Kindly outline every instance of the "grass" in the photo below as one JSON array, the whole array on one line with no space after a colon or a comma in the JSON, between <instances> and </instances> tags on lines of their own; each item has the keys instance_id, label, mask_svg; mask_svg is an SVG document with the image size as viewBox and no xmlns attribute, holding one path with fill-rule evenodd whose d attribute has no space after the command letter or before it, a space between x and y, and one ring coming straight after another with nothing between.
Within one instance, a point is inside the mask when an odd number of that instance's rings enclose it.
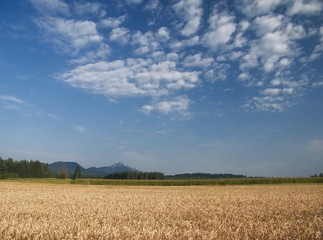
<instances>
[{"instance_id":1,"label":"grass","mask_svg":"<svg viewBox=\"0 0 323 240\"><path fill-rule=\"evenodd\" d=\"M0 181L0 239L131 239L180 239L287 239L323 239L323 185L319 184L248 185L241 186L171 186L167 187L155 186L101 186L48 183L15 181Z\"/></svg>"},{"instance_id":2,"label":"grass","mask_svg":"<svg viewBox=\"0 0 323 240\"><path fill-rule=\"evenodd\" d=\"M93 185L120 185L133 186L131 185L140 186L184 186L215 185L243 185L266 184L288 184L299 183L297 184L304 183L323 183L323 178L242 178L240 179L206 179L174 180L128 180L94 179L78 179L71 182L72 184Z\"/></svg>"}]
</instances>

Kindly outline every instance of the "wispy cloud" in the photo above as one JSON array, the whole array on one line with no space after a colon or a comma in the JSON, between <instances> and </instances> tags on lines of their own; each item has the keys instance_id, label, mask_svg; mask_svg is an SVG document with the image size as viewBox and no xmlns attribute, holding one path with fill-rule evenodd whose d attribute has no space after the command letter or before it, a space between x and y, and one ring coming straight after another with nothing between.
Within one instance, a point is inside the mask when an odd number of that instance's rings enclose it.
<instances>
[{"instance_id":1,"label":"wispy cloud","mask_svg":"<svg viewBox=\"0 0 323 240\"><path fill-rule=\"evenodd\" d=\"M27 103L25 101L18 98L14 96L6 95L0 95L0 102L5 109L20 112L22 113L25 107L24 105Z\"/></svg>"},{"instance_id":2,"label":"wispy cloud","mask_svg":"<svg viewBox=\"0 0 323 240\"><path fill-rule=\"evenodd\" d=\"M50 15L59 14L68 15L70 14L69 9L69 7L64 1L60 0L30 0L33 5L41 14L46 15Z\"/></svg>"},{"instance_id":3,"label":"wispy cloud","mask_svg":"<svg viewBox=\"0 0 323 240\"><path fill-rule=\"evenodd\" d=\"M236 29L236 25L234 22L234 17L232 16L228 13L224 11L220 11L216 6L209 18L208 22L209 24L209 28L206 32L203 37L203 41L205 45L213 50L216 50L223 45L227 43L231 40L232 35L235 31Z\"/></svg>"},{"instance_id":4,"label":"wispy cloud","mask_svg":"<svg viewBox=\"0 0 323 240\"><path fill-rule=\"evenodd\" d=\"M223 147L225 143L225 142L220 140L216 140L211 142L206 143L202 143L198 145L201 147L206 148L216 148Z\"/></svg>"},{"instance_id":5,"label":"wispy cloud","mask_svg":"<svg viewBox=\"0 0 323 240\"><path fill-rule=\"evenodd\" d=\"M92 43L101 43L103 37L97 32L96 25L93 21L65 20L67 19L56 17L47 17L45 18L36 19L36 23L49 35L47 37L48 41L53 42L53 44L61 50L67 53L72 54L78 54L80 50L86 47Z\"/></svg>"},{"instance_id":6,"label":"wispy cloud","mask_svg":"<svg viewBox=\"0 0 323 240\"><path fill-rule=\"evenodd\" d=\"M25 101L18 98L14 96L2 95L0 95L0 100L5 103L14 104L19 105L27 103Z\"/></svg>"},{"instance_id":7,"label":"wispy cloud","mask_svg":"<svg viewBox=\"0 0 323 240\"><path fill-rule=\"evenodd\" d=\"M301 0L295 0L292 2L292 6L289 8L288 13L288 14L293 15L300 14L309 15L318 14L322 11L323 7L323 5L322 1L316 0L307 1Z\"/></svg>"},{"instance_id":8,"label":"wispy cloud","mask_svg":"<svg viewBox=\"0 0 323 240\"><path fill-rule=\"evenodd\" d=\"M180 15L183 20L184 21L180 23L181 28L180 33L181 31L181 34L187 37L192 35L196 33L200 27L202 14L203 14L203 10L201 6L203 1L199 0L190 1L182 0L181 0L174 4L173 7L179 16Z\"/></svg>"},{"instance_id":9,"label":"wispy cloud","mask_svg":"<svg viewBox=\"0 0 323 240\"><path fill-rule=\"evenodd\" d=\"M81 133L86 133L88 131L85 127L78 125L73 125L73 129L78 132Z\"/></svg>"},{"instance_id":10,"label":"wispy cloud","mask_svg":"<svg viewBox=\"0 0 323 240\"><path fill-rule=\"evenodd\" d=\"M298 21L296 17L318 16L323 10L323 4L317 0L304 1L300 0L290 2L283 0L236 1L235 9L226 5L226 1L220 1L210 4L210 11L202 11L206 4L200 0L194 1L180 0L168 7L167 13L157 12L166 5L158 0L145 1L137 0L128 1L118 6L134 9L141 6L145 12L150 11L152 16L147 21L147 28L141 27L136 28L131 24L128 13L121 12L111 16L107 14L103 3L91 2L87 3L79 2L72 3L60 0L45 1L41 0L30 0L41 14L35 21L44 34L45 38L58 49L71 57L70 61L74 66L56 75L58 79L72 86L106 96L111 99L121 97L151 97L152 103L146 105L142 112L149 113L154 111L163 112L159 104L160 98L169 99L181 99L185 91L209 84L216 84L234 79L245 88L252 88L252 93L242 105L246 110L263 111L283 111L287 108L294 105L307 88L319 86L319 81L315 81L313 76L309 77L306 71L311 72L307 63L317 61L322 57L323 29L314 29L310 19L306 21ZM311 53L306 56L301 41L314 36L318 40ZM172 13L173 25L160 24L157 20L167 16ZM301 75L295 76L300 64L305 69ZM239 71L232 69L238 65ZM117 49L110 47L118 45ZM52 6L52 11L47 10Z\"/></svg>"},{"instance_id":11,"label":"wispy cloud","mask_svg":"<svg viewBox=\"0 0 323 240\"><path fill-rule=\"evenodd\" d=\"M149 114L154 111L157 111L163 114L177 113L178 114L183 117L190 117L191 115L188 111L189 106L190 104L190 100L185 96L179 96L172 99L153 102L153 103L148 105L144 105L141 109L142 113Z\"/></svg>"},{"instance_id":12,"label":"wispy cloud","mask_svg":"<svg viewBox=\"0 0 323 240\"><path fill-rule=\"evenodd\" d=\"M37 107L32 104L25 101L15 96L9 95L0 95L0 106L2 105L3 108L9 110L15 111L25 116L38 116L50 118L56 120L60 119L60 117L52 113L51 113L41 110Z\"/></svg>"},{"instance_id":13,"label":"wispy cloud","mask_svg":"<svg viewBox=\"0 0 323 240\"><path fill-rule=\"evenodd\" d=\"M104 7L101 3L97 2L75 2L74 5L73 10L76 14L81 16L96 15L101 17L105 17L107 13Z\"/></svg>"}]
</instances>

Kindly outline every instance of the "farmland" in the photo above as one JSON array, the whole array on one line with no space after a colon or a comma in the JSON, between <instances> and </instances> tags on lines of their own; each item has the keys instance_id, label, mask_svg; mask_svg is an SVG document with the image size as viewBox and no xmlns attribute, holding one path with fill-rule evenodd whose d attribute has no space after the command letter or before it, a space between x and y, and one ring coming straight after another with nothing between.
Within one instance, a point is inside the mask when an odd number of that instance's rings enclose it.
<instances>
[{"instance_id":1,"label":"farmland","mask_svg":"<svg viewBox=\"0 0 323 240\"><path fill-rule=\"evenodd\" d=\"M322 239L323 223L323 186L315 184L230 186L100 186L48 183L13 181L0 181L0 239L288 239Z\"/></svg>"}]
</instances>

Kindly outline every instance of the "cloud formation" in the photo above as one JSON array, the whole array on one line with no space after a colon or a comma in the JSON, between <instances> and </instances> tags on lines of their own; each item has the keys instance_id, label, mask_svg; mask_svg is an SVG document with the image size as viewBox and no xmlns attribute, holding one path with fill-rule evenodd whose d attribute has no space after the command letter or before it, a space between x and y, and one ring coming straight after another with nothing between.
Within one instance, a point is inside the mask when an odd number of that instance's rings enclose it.
<instances>
[{"instance_id":1,"label":"cloud formation","mask_svg":"<svg viewBox=\"0 0 323 240\"><path fill-rule=\"evenodd\" d=\"M107 3L95 3L69 2L61 0L30 0L40 14L35 21L44 34L44 38L60 51L69 55L72 65L66 70L56 74L57 78L72 86L112 98L125 97L150 97L152 103L142 106L141 111L147 114L156 111L166 114L173 111L167 111L167 106L177 112L183 111L190 106L190 101L184 91L190 90L222 83L233 84L252 89L252 93L240 104L244 109L256 111L283 111L297 103L297 98L301 97L311 86L319 87L322 80L312 71L308 63L321 60L323 49L323 27L317 28L316 22L323 9L323 4L316 0L297 0L290 2L283 0L260 0L246 1L236 0L234 5L230 5L225 1L210 2L199 0L180 0L171 5L155 0L144 2L140 0L131 0L119 4L114 15L109 14ZM147 18L140 18L140 24L135 26L127 13L119 9L142 11ZM310 38L316 43L312 50L302 45L302 41ZM171 26L160 19L171 19ZM300 68L302 68L302 74L296 74Z\"/></svg>"},{"instance_id":2,"label":"cloud formation","mask_svg":"<svg viewBox=\"0 0 323 240\"><path fill-rule=\"evenodd\" d=\"M142 112L146 114L150 114L151 112L156 111L160 112L164 114L176 113L183 117L187 117L191 116L188 110L190 104L190 100L186 97L188 96L179 96L169 100L165 100L157 102L153 102L153 103L148 105L144 105L141 109Z\"/></svg>"}]
</instances>

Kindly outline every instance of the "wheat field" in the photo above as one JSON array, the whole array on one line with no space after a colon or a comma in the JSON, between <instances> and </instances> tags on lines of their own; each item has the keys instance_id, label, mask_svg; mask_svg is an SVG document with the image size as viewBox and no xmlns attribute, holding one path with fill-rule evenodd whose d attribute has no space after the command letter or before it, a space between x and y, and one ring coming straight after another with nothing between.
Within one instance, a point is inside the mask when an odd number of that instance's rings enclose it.
<instances>
[{"instance_id":1,"label":"wheat field","mask_svg":"<svg viewBox=\"0 0 323 240\"><path fill-rule=\"evenodd\" d=\"M30 183L0 181L0 239L207 239L323 239L323 185L279 185L237 186L202 186L170 187L144 186L89 186L62 184Z\"/></svg>"}]
</instances>

